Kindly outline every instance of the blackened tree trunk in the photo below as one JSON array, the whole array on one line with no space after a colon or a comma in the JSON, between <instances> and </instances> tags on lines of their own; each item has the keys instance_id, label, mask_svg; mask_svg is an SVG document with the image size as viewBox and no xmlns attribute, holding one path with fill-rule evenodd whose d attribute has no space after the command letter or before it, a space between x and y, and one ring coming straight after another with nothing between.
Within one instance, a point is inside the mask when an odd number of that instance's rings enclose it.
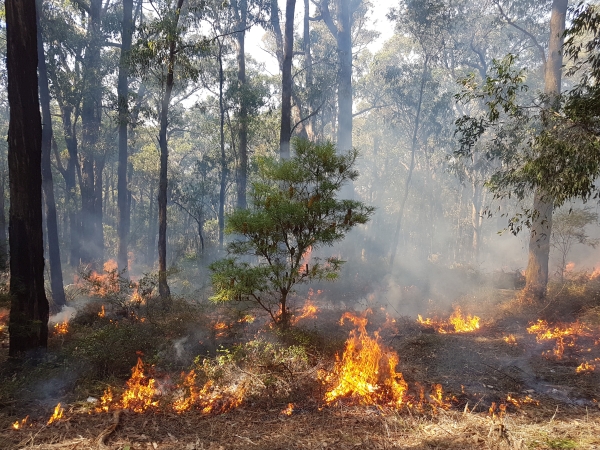
<instances>
[{"instance_id":1,"label":"blackened tree trunk","mask_svg":"<svg viewBox=\"0 0 600 450\"><path fill-rule=\"evenodd\" d=\"M158 241L159 273L159 294L164 303L170 296L170 289L167 282L167 263L166 246L167 240L166 236L167 228L167 188L168 146L167 137L168 115L169 105L174 83L174 68L176 60L177 48L174 36L169 44L169 55L165 90L162 101L161 107L159 141L160 151L160 163L158 205L159 232ZM183 5L183 0L178 0L175 12L174 30L178 25L181 9Z\"/></svg>"},{"instance_id":2,"label":"blackened tree trunk","mask_svg":"<svg viewBox=\"0 0 600 450\"><path fill-rule=\"evenodd\" d=\"M237 209L245 209L247 206L247 197L246 193L247 187L248 155L247 151L248 129L247 85L246 72L245 43L245 37L247 25L248 7L247 0L233 0L232 6L236 15L236 25L237 31L236 35L237 49L238 78L239 90L239 101L240 101L238 134L239 148L239 164L237 174Z\"/></svg>"},{"instance_id":3,"label":"blackened tree trunk","mask_svg":"<svg viewBox=\"0 0 600 450\"><path fill-rule=\"evenodd\" d=\"M50 107L50 96L42 33L39 24L39 18L41 11L41 3L38 1L37 30L37 44L38 58L39 90L43 124L42 133L42 158L41 162L42 178L42 185L45 199L48 252L50 271L52 298L54 306L60 308L66 304L63 282L59 243L56 205L54 194L51 161L51 152L53 131Z\"/></svg>"},{"instance_id":4,"label":"blackened tree trunk","mask_svg":"<svg viewBox=\"0 0 600 450\"><path fill-rule=\"evenodd\" d=\"M42 209L41 145L42 131L39 100L38 96L36 8L35 0L5 0L7 44L8 96L10 108L10 116L8 140L8 154L10 189L9 238L10 250L10 284L11 306L9 322L9 355L14 358L28 352L47 348L49 307L44 288L44 272Z\"/></svg>"},{"instance_id":5,"label":"blackened tree trunk","mask_svg":"<svg viewBox=\"0 0 600 450\"><path fill-rule=\"evenodd\" d=\"M282 72L282 107L280 133L280 157L283 159L289 159L290 155L291 125L291 113L292 107L291 103L292 93L292 67L293 49L294 27L294 17L296 0L286 0L286 20L284 32L284 42Z\"/></svg>"},{"instance_id":6,"label":"blackened tree trunk","mask_svg":"<svg viewBox=\"0 0 600 450\"><path fill-rule=\"evenodd\" d=\"M6 174L4 165L2 165L0 176L0 270L4 271L8 269L8 241L6 231L5 202Z\"/></svg>"},{"instance_id":7,"label":"blackened tree trunk","mask_svg":"<svg viewBox=\"0 0 600 450\"><path fill-rule=\"evenodd\" d=\"M119 269L128 269L128 243L130 227L130 195L127 178L128 158L128 122L129 106L128 102L129 88L128 84L129 70L128 56L132 43L133 23L132 19L133 9L133 0L123 0L123 14L121 40L121 49L117 90L118 94L119 127L118 136L119 147L118 168L118 177L117 186L118 196L117 200L118 206L118 235L119 239L117 261Z\"/></svg>"},{"instance_id":8,"label":"blackened tree trunk","mask_svg":"<svg viewBox=\"0 0 600 450\"><path fill-rule=\"evenodd\" d=\"M531 228L529 246L529 257L526 272L525 298L535 302L543 299L546 293L548 278L548 270L552 224L552 216L554 204L551 194L541 189L537 189L534 195L534 215ZM544 91L548 98L548 109L553 111L557 106L557 99L561 90L562 60L562 49L564 41L565 22L568 0L554 0L552 8L550 23L550 33L548 53L545 69L545 87Z\"/></svg>"}]
</instances>

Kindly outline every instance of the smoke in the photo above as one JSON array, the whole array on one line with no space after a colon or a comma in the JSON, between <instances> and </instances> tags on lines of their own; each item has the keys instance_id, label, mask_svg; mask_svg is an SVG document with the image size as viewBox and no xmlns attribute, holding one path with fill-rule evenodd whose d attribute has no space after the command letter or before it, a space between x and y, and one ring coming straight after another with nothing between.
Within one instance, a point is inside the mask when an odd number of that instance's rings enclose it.
<instances>
[{"instance_id":1,"label":"smoke","mask_svg":"<svg viewBox=\"0 0 600 450\"><path fill-rule=\"evenodd\" d=\"M175 341L173 345L175 351L177 356L177 359L182 359L184 355L185 351L184 346L188 340L188 336L185 336Z\"/></svg>"},{"instance_id":2,"label":"smoke","mask_svg":"<svg viewBox=\"0 0 600 450\"><path fill-rule=\"evenodd\" d=\"M55 315L49 317L49 324L52 325L57 323L61 323L68 322L77 315L77 311L74 307L68 306L63 306L60 312Z\"/></svg>"}]
</instances>

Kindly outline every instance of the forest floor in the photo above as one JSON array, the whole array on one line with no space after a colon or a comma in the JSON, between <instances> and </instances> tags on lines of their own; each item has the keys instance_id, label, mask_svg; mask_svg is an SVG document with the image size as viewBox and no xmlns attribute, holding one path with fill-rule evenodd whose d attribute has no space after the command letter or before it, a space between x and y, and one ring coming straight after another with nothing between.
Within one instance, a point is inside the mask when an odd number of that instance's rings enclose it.
<instances>
[{"instance_id":1,"label":"forest floor","mask_svg":"<svg viewBox=\"0 0 600 450\"><path fill-rule=\"evenodd\" d=\"M212 450L243 449L600 449L600 310L598 306L598 282L578 280L555 291L546 305L526 306L518 301L518 291L489 290L459 299L462 310L481 317L479 329L460 333L396 314L371 299L366 332L388 352L397 352L400 361L396 370L402 373L414 404L395 407L365 404L355 397L326 402L324 396L328 387L320 373L329 371L342 354L352 323L339 324L345 309L327 307L326 292L312 301L321 311L300 321L283 336L259 320L252 323L233 321L224 327L226 313L177 306L168 321L161 322L150 314L130 324L115 325L115 317L97 325L99 302L92 303L71 322L69 333L52 335L48 362L18 370L8 364L5 345L0 351L0 449L208 449ZM246 382L248 387L240 404L211 411L196 407L176 414L166 401L167 391L172 392L178 371L190 368L191 354L212 353L211 363L196 361L195 367L222 385ZM137 351L143 350L147 371L157 380L157 402L138 413L114 403L104 412L98 406L102 391L109 386L119 393L123 388ZM443 387L443 401L437 403L430 398L430 385ZM65 408L61 419L47 423L57 401ZM541 318L547 320L546 335L530 330ZM85 360L86 367L93 363L92 376L72 359ZM442 315L443 308L430 305L428 313Z\"/></svg>"}]
</instances>

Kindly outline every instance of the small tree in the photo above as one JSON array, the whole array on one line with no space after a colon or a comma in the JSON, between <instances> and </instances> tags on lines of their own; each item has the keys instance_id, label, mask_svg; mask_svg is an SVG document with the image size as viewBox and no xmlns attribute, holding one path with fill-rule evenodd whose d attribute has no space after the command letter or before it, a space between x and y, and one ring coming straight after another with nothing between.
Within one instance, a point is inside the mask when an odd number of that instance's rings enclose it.
<instances>
[{"instance_id":1,"label":"small tree","mask_svg":"<svg viewBox=\"0 0 600 450\"><path fill-rule=\"evenodd\" d=\"M253 182L250 194L251 204L248 209L236 211L229 216L225 233L240 236L229 243L227 249L230 256L211 265L214 294L212 301L249 301L266 310L276 324L285 327L289 325L291 315L287 303L289 295L295 285L323 279L336 280L342 261L334 256L324 260L314 258L311 266L302 259L307 252L342 240L347 232L356 225L366 223L375 209L356 200L338 200L336 196L345 182L356 179L359 175L354 166L358 151L354 150L342 155L337 155L334 145L330 143L320 145L297 139L295 143L295 154L291 159L278 161L272 158L266 158L259 161L259 182ZM250 257L243 261L238 258L243 255Z\"/></svg>"},{"instance_id":2,"label":"small tree","mask_svg":"<svg viewBox=\"0 0 600 450\"><path fill-rule=\"evenodd\" d=\"M599 239L590 238L587 234L585 228L589 225L598 221L598 214L588 209L577 208L569 211L562 211L555 214L551 237L551 246L556 249L560 256L560 261L559 272L561 281L563 281L566 268L568 255L571 249L574 244L583 244L594 248L599 244Z\"/></svg>"}]
</instances>

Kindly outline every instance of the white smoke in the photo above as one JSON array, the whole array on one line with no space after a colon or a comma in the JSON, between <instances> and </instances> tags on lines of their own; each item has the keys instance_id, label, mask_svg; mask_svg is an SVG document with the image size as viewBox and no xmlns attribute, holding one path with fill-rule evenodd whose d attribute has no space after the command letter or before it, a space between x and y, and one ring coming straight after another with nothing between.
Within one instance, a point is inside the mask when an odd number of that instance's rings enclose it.
<instances>
[{"instance_id":1,"label":"white smoke","mask_svg":"<svg viewBox=\"0 0 600 450\"><path fill-rule=\"evenodd\" d=\"M60 312L55 315L49 317L49 324L52 325L57 323L61 323L68 322L76 315L77 311L76 309L70 306L63 306Z\"/></svg>"}]
</instances>

